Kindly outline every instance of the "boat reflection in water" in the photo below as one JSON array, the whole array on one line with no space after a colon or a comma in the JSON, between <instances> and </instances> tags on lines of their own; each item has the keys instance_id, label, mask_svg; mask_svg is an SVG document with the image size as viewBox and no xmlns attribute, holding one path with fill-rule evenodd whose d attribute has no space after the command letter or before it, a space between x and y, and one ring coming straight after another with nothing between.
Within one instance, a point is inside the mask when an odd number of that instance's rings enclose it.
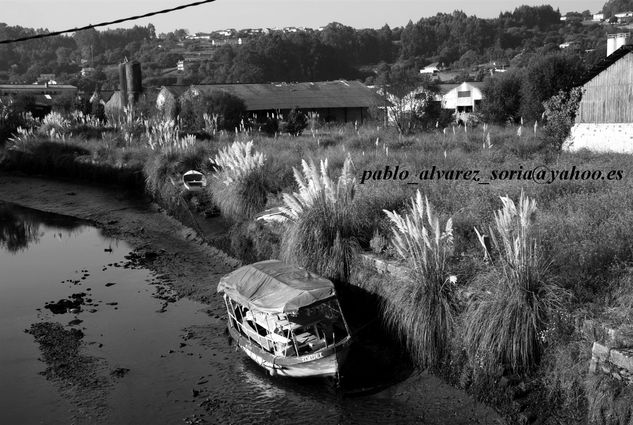
<instances>
[{"instance_id":1,"label":"boat reflection in water","mask_svg":"<svg viewBox=\"0 0 633 425\"><path fill-rule=\"evenodd\" d=\"M219 282L218 291L223 293L227 309L229 332L243 351L272 375L296 377L337 376L347 354L351 340L349 328L342 313L332 282L297 267L274 260L268 260L244 266L225 276Z\"/></svg>"}]
</instances>

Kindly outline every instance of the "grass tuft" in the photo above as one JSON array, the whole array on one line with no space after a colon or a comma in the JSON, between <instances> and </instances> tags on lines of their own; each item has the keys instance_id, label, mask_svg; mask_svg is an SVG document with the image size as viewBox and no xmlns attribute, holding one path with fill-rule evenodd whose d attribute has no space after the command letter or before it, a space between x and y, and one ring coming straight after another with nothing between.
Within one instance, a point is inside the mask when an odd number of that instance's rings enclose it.
<instances>
[{"instance_id":1,"label":"grass tuft","mask_svg":"<svg viewBox=\"0 0 633 425\"><path fill-rule=\"evenodd\" d=\"M457 278L448 274L448 260L453 251L452 219L448 219L444 227L440 225L439 217L433 212L427 198L423 200L421 193L417 191L416 196L412 199L407 213L403 216L395 212L385 211L392 224L392 235L391 242L400 258L406 261L412 270L410 282L401 282L386 290L389 294L388 300L383 308L383 317L388 327L395 330L419 364L424 367L436 367L449 351L449 344L455 323L455 307L454 290Z\"/></svg>"},{"instance_id":2,"label":"grass tuft","mask_svg":"<svg viewBox=\"0 0 633 425\"><path fill-rule=\"evenodd\" d=\"M536 202L522 193L517 207L509 197L502 197L503 208L495 214L494 227L489 228L494 252L485 252L492 262L489 272L479 279L475 295L471 300L464 315L465 331L464 341L473 366L492 373L502 367L518 372L528 371L539 362L545 338L548 320L563 309L566 293L553 282L548 272L548 263L540 253L534 233L534 220L537 209Z\"/></svg>"},{"instance_id":3,"label":"grass tuft","mask_svg":"<svg viewBox=\"0 0 633 425\"><path fill-rule=\"evenodd\" d=\"M302 162L302 172L294 168L294 175L300 191L290 194L283 193L284 204L280 208L279 214L268 216L269 220L283 223L285 227L283 234L280 255L282 260L299 265L328 278L342 282L348 282L352 260L358 245L359 224L353 205L356 183L351 168L351 157L345 160L341 174L335 184L329 175L327 161L321 161L319 169L313 162Z\"/></svg>"},{"instance_id":4,"label":"grass tuft","mask_svg":"<svg viewBox=\"0 0 633 425\"><path fill-rule=\"evenodd\" d=\"M214 201L220 210L223 216L236 220L249 219L265 208L268 190L266 170L264 168L266 156L254 150L252 141L246 143L242 142L235 142L229 146L219 151L215 158L211 160L212 166L219 170L211 178L210 190Z\"/></svg>"}]
</instances>

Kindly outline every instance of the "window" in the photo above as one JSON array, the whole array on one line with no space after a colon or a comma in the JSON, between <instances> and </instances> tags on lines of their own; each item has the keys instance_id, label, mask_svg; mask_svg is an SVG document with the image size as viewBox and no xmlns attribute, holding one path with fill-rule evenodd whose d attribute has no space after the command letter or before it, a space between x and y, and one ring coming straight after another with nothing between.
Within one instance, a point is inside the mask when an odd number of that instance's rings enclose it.
<instances>
[{"instance_id":1,"label":"window","mask_svg":"<svg viewBox=\"0 0 633 425\"><path fill-rule=\"evenodd\" d=\"M464 98L471 97L471 91L458 91L458 98Z\"/></svg>"}]
</instances>

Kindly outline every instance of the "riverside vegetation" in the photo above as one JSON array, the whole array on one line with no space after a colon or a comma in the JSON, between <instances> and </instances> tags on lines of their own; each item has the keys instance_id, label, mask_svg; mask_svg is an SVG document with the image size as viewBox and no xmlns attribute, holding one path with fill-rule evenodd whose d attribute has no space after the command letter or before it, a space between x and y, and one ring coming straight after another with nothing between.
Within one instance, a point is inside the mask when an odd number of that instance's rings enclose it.
<instances>
[{"instance_id":1,"label":"riverside vegetation","mask_svg":"<svg viewBox=\"0 0 633 425\"><path fill-rule=\"evenodd\" d=\"M77 113L65 116L54 112L41 121L22 115L19 127L0 151L0 169L7 173L27 173L120 185L150 195L169 212L182 215L183 203L201 217L219 211L232 225L227 233L210 241L246 262L277 257L298 264L344 285L352 284L377 294L381 300L380 313L385 326L400 338L415 361L503 410L512 420L544 418L545 423L582 423L587 417L596 423L631 423L631 392L615 382L588 374L591 341L581 330L582 320L610 313L629 321L633 312L631 280L633 275L633 185L628 177L633 174L630 156L621 154L571 153L554 149L538 126L501 126L454 127L405 136L379 125L314 126L302 136L263 135L243 127L234 133L223 131L197 138L180 133L177 122L143 119L130 111L113 126ZM544 164L554 169L623 170L624 180L555 181L545 185L508 180L482 186L468 181L433 180L413 186L391 181L358 182L363 170L399 165L403 169L526 169ZM370 250L385 258L400 259L411 272L405 277L381 275L363 265L357 253ZM209 175L208 190L195 195L182 193L177 183L182 172L195 168Z\"/></svg>"}]
</instances>

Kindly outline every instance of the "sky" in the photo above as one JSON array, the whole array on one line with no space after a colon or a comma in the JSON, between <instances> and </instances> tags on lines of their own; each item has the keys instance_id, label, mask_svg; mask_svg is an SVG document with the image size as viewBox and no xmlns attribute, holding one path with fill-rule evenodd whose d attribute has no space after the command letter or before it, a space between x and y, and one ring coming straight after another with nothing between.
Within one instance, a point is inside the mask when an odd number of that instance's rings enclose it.
<instances>
[{"instance_id":1,"label":"sky","mask_svg":"<svg viewBox=\"0 0 633 425\"><path fill-rule=\"evenodd\" d=\"M215 2L183 10L130 22L109 28L154 24L157 34L183 28L193 33L232 28L270 28L292 26L316 28L335 21L357 28L378 28L386 24L393 27L406 25L409 20L415 22L424 17L461 10L468 14L484 18L496 17L501 11L510 11L523 4L533 6L550 4L554 9L559 8L561 12L589 10L596 13L607 0L392 0L216 0ZM0 0L0 22L34 28L43 28L53 31L68 29L145 13L190 3L194 0Z\"/></svg>"}]
</instances>

